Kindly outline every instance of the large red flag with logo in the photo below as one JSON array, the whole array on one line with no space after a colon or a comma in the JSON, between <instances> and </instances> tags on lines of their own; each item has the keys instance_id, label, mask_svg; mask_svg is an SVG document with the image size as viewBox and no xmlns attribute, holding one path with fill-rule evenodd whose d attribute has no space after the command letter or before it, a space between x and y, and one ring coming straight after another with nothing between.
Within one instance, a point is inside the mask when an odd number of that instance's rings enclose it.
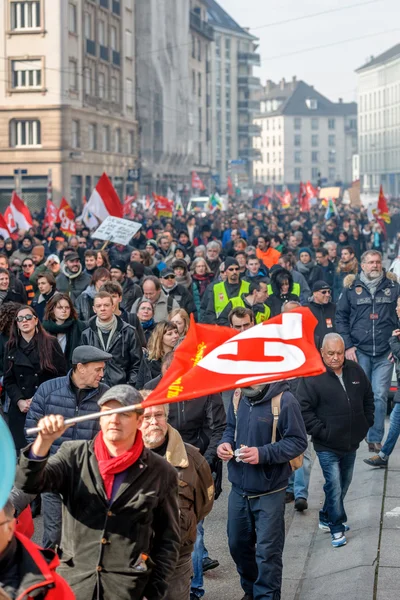
<instances>
[{"instance_id":1,"label":"large red flag with logo","mask_svg":"<svg viewBox=\"0 0 400 600\"><path fill-rule=\"evenodd\" d=\"M157 217L162 217L171 218L173 214L174 205L174 201L165 197L157 195L153 193L154 202L155 206L155 210Z\"/></svg>"},{"instance_id":2,"label":"large red flag with logo","mask_svg":"<svg viewBox=\"0 0 400 600\"><path fill-rule=\"evenodd\" d=\"M201 191L205 190L206 189L204 184L200 177L199 176L194 170L192 173L192 189L197 189Z\"/></svg>"},{"instance_id":3,"label":"large red flag with logo","mask_svg":"<svg viewBox=\"0 0 400 600\"><path fill-rule=\"evenodd\" d=\"M379 218L388 224L391 222L391 218L389 212L389 210L386 199L383 192L383 187L381 184L377 208L377 218Z\"/></svg>"},{"instance_id":4,"label":"large red flag with logo","mask_svg":"<svg viewBox=\"0 0 400 600\"><path fill-rule=\"evenodd\" d=\"M68 236L74 235L76 234L75 215L72 209L66 200L63 197L59 209L57 221L61 223L60 226L60 231L61 231Z\"/></svg>"},{"instance_id":5,"label":"large red flag with logo","mask_svg":"<svg viewBox=\"0 0 400 600\"><path fill-rule=\"evenodd\" d=\"M43 229L47 227L53 227L57 219L58 214L58 210L54 203L49 199L47 199L46 204L46 208L45 217L43 223Z\"/></svg>"},{"instance_id":6,"label":"large red flag with logo","mask_svg":"<svg viewBox=\"0 0 400 600\"><path fill-rule=\"evenodd\" d=\"M143 403L144 406L191 399L227 390L263 383L268 383L300 377L319 375L326 370L314 342L314 330L317 324L316 319L308 308L299 308L273 318L238 334L235 330L215 325L196 324L192 318L188 334L176 350L172 364L156 388Z\"/></svg>"}]
</instances>

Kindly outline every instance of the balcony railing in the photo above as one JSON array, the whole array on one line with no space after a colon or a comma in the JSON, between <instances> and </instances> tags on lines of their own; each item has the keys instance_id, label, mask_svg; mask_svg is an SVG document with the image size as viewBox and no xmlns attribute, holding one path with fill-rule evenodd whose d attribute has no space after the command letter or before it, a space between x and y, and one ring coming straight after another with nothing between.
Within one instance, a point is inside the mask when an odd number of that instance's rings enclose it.
<instances>
[{"instance_id":1,"label":"balcony railing","mask_svg":"<svg viewBox=\"0 0 400 600\"><path fill-rule=\"evenodd\" d=\"M201 19L200 15L193 11L190 11L190 27L199 33L203 36L212 41L214 40L214 30L212 26L205 21Z\"/></svg>"},{"instance_id":2,"label":"balcony railing","mask_svg":"<svg viewBox=\"0 0 400 600\"><path fill-rule=\"evenodd\" d=\"M261 61L260 54L252 52L239 52L238 55L238 62L244 64L255 66L259 66L261 65Z\"/></svg>"},{"instance_id":3,"label":"balcony railing","mask_svg":"<svg viewBox=\"0 0 400 600\"><path fill-rule=\"evenodd\" d=\"M88 39L86 39L86 50L87 54L89 54L93 56L96 56L96 42L92 40Z\"/></svg>"},{"instance_id":4,"label":"balcony railing","mask_svg":"<svg viewBox=\"0 0 400 600\"><path fill-rule=\"evenodd\" d=\"M113 50L112 55L112 61L114 65L119 66L120 66L120 52Z\"/></svg>"},{"instance_id":5,"label":"balcony railing","mask_svg":"<svg viewBox=\"0 0 400 600\"><path fill-rule=\"evenodd\" d=\"M100 58L103 60L108 62L109 60L109 48L102 45L100 45Z\"/></svg>"}]
</instances>

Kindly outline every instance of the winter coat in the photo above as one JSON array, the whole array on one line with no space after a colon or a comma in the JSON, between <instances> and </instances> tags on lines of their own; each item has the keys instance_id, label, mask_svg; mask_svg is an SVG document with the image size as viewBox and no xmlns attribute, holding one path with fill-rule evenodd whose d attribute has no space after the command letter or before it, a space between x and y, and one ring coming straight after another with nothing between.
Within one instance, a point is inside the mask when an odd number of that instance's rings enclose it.
<instances>
[{"instance_id":1,"label":"winter coat","mask_svg":"<svg viewBox=\"0 0 400 600\"><path fill-rule=\"evenodd\" d=\"M71 319L64 323L64 326L59 326L53 321L43 321L42 325L47 332L57 338L58 332L59 334L62 329L64 333L64 328L68 326L69 327L65 330L66 336L66 344L64 352L64 355L66 359L68 369L70 369L72 365L72 354L76 347L80 345L81 335L83 331L88 325L82 321Z\"/></svg>"},{"instance_id":2,"label":"winter coat","mask_svg":"<svg viewBox=\"0 0 400 600\"><path fill-rule=\"evenodd\" d=\"M93 441L64 442L57 454L42 460L29 460L30 446L21 453L15 485L27 493L55 492L61 494L65 508L63 522L63 547L70 550L63 553L61 566L57 572L70 583L77 600L93 599L96 585L102 589L104 598L117 598L121 600L142 600L143 596L151 600L164 600L168 585L168 578L174 570L180 549L180 531L177 478L176 470L164 459L145 448L137 461L125 471L125 478L111 504L107 499L94 450Z\"/></svg>"},{"instance_id":3,"label":"winter coat","mask_svg":"<svg viewBox=\"0 0 400 600\"><path fill-rule=\"evenodd\" d=\"M142 292L141 287L130 278L126 277L122 286L123 292L120 307L128 312L130 312L133 304L137 299L142 297Z\"/></svg>"},{"instance_id":4,"label":"winter coat","mask_svg":"<svg viewBox=\"0 0 400 600\"><path fill-rule=\"evenodd\" d=\"M313 285L316 281L323 280L323 273L321 267L317 265L312 261L308 264L304 264L299 260L296 264L296 270L302 274L305 278L307 282L310 289L312 290Z\"/></svg>"},{"instance_id":5,"label":"winter coat","mask_svg":"<svg viewBox=\"0 0 400 600\"><path fill-rule=\"evenodd\" d=\"M147 352L143 354L140 366L139 371L135 385L137 390L142 390L149 381L161 374L161 359L148 359Z\"/></svg>"},{"instance_id":6,"label":"winter coat","mask_svg":"<svg viewBox=\"0 0 400 600\"><path fill-rule=\"evenodd\" d=\"M75 303L75 307L78 315L78 319L82 321L87 322L94 316L93 303L94 305L94 298L97 292L94 285L89 285L82 293L77 299Z\"/></svg>"},{"instance_id":7,"label":"winter coat","mask_svg":"<svg viewBox=\"0 0 400 600\"><path fill-rule=\"evenodd\" d=\"M69 295L74 304L81 293L90 285L91 277L89 274L82 272L82 267L78 273L79 274L72 274L67 270L65 265L63 265L59 274L56 279L56 286L58 291Z\"/></svg>"},{"instance_id":8,"label":"winter coat","mask_svg":"<svg viewBox=\"0 0 400 600\"><path fill-rule=\"evenodd\" d=\"M139 344L135 329L119 317L116 317L118 321L117 329L112 339L108 352L112 354L113 358L106 362L104 373L104 383L110 386L126 383L135 386L142 357L142 349ZM93 346L103 350L103 349L96 326L96 321L97 317L93 317L89 322L88 328L83 331L80 344Z\"/></svg>"},{"instance_id":9,"label":"winter coat","mask_svg":"<svg viewBox=\"0 0 400 600\"><path fill-rule=\"evenodd\" d=\"M346 349L355 347L365 354L372 356L379 356L389 351L389 340L393 330L397 328L396 303L400 293L400 287L392 274L387 273L378 286L374 298L360 278L350 274L344 281L344 289L337 303L336 320L337 331L344 339Z\"/></svg>"},{"instance_id":10,"label":"winter coat","mask_svg":"<svg viewBox=\"0 0 400 600\"><path fill-rule=\"evenodd\" d=\"M49 414L60 414L66 419L98 412L97 402L109 387L101 382L98 388L89 389L81 392L73 386L71 378L72 370L64 377L58 377L42 384L33 397L26 419L26 428L36 427L39 420ZM69 428L52 444L51 453L55 453L64 442L79 440L92 440L99 430L99 420L96 419L79 423ZM29 443L34 441L35 436L27 439Z\"/></svg>"},{"instance_id":11,"label":"winter coat","mask_svg":"<svg viewBox=\"0 0 400 600\"><path fill-rule=\"evenodd\" d=\"M333 288L333 299L336 303L338 299L343 290L344 280L349 274L358 275L359 271L359 263L355 257L346 263L341 260L338 263L335 274Z\"/></svg>"},{"instance_id":12,"label":"winter coat","mask_svg":"<svg viewBox=\"0 0 400 600\"><path fill-rule=\"evenodd\" d=\"M159 299L154 303L154 320L157 324L158 322L168 319L168 314L174 309L180 308L178 303L172 296L168 296L161 288ZM136 313L138 304L145 297L143 296L136 300L132 306L131 312Z\"/></svg>"},{"instance_id":13,"label":"winter coat","mask_svg":"<svg viewBox=\"0 0 400 600\"><path fill-rule=\"evenodd\" d=\"M289 461L303 453L307 447L307 437L298 402L290 392L287 382L278 382L268 386L260 398L250 399L244 395L240 400L236 416L233 403L230 403L227 419L227 425L220 443L229 443L234 451L244 445L250 447L257 447L259 454L259 463L254 465L238 462L233 458L228 463L228 476L233 488L239 493L246 496L259 495L287 488L291 470ZM280 412L277 427L276 443L271 444L273 419L271 404L272 398L283 392L280 404Z\"/></svg>"},{"instance_id":14,"label":"winter coat","mask_svg":"<svg viewBox=\"0 0 400 600\"><path fill-rule=\"evenodd\" d=\"M297 389L297 395L307 432L311 436L316 451L332 451L340 454L357 450L359 444L365 437L369 429L374 424L374 398L371 385L363 370L355 361L345 360L342 373L345 390L336 374L328 366L325 373L320 375L301 379Z\"/></svg>"},{"instance_id":15,"label":"winter coat","mask_svg":"<svg viewBox=\"0 0 400 600\"><path fill-rule=\"evenodd\" d=\"M45 600L74 600L75 596L67 583L56 571L59 564L59 558L53 550L41 548L19 532L14 533L17 544L16 555L18 556L19 574L19 586L16 592L18 596L10 596L4 589L0 583L0 598L3 600L11 600L11 598L17 598L17 600L28 600L32 598L38 598Z\"/></svg>"},{"instance_id":16,"label":"winter coat","mask_svg":"<svg viewBox=\"0 0 400 600\"><path fill-rule=\"evenodd\" d=\"M163 288L163 289L167 296L172 298L178 303L179 307L185 310L189 315L193 314L196 321L197 319L197 310L192 294L188 291L186 287L180 284L176 284L174 288L170 290Z\"/></svg>"},{"instance_id":17,"label":"winter coat","mask_svg":"<svg viewBox=\"0 0 400 600\"><path fill-rule=\"evenodd\" d=\"M309 308L318 321L314 333L314 338L317 349L321 348L323 340L326 334L336 332L336 322L335 318L336 312L336 306L333 302L329 302L326 304L320 304L312 301L304 305Z\"/></svg>"},{"instance_id":18,"label":"winter coat","mask_svg":"<svg viewBox=\"0 0 400 600\"><path fill-rule=\"evenodd\" d=\"M178 431L168 424L168 443L165 458L178 471L179 487L178 485L180 517L181 541L180 556L192 553L197 534L197 524L209 514L212 508L214 500L214 483L210 468L207 462L196 448L189 444L184 443Z\"/></svg>"},{"instance_id":19,"label":"winter coat","mask_svg":"<svg viewBox=\"0 0 400 600\"><path fill-rule=\"evenodd\" d=\"M398 384L398 388L400 388L400 341L398 336L391 336L389 340L390 349L393 355L395 362L396 373ZM400 395L396 393L393 399L394 402L400 402Z\"/></svg>"},{"instance_id":20,"label":"winter coat","mask_svg":"<svg viewBox=\"0 0 400 600\"><path fill-rule=\"evenodd\" d=\"M50 293L46 295L40 294L32 300L32 307L35 311L38 317L41 322L43 321L47 303L50 301L57 291L55 287Z\"/></svg>"}]
</instances>

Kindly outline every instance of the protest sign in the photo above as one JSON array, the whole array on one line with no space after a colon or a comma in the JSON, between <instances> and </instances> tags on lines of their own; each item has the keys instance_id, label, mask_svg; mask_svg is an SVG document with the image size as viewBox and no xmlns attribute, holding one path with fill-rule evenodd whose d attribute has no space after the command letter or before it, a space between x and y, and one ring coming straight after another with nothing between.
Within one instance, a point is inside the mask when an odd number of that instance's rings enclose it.
<instances>
[{"instance_id":1,"label":"protest sign","mask_svg":"<svg viewBox=\"0 0 400 600\"><path fill-rule=\"evenodd\" d=\"M118 217L108 216L92 235L93 238L115 243L126 246L134 235L139 231L143 224L137 222L124 219Z\"/></svg>"}]
</instances>

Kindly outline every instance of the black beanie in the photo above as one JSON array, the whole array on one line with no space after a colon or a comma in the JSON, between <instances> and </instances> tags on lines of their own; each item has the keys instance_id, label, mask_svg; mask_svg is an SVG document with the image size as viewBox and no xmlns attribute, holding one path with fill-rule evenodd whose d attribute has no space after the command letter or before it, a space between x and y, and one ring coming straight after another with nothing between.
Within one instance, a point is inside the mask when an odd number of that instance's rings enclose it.
<instances>
[{"instance_id":1,"label":"black beanie","mask_svg":"<svg viewBox=\"0 0 400 600\"><path fill-rule=\"evenodd\" d=\"M227 270L227 268L233 265L239 267L239 263L238 262L235 258L229 257L227 257L224 262L225 262L225 270Z\"/></svg>"}]
</instances>

